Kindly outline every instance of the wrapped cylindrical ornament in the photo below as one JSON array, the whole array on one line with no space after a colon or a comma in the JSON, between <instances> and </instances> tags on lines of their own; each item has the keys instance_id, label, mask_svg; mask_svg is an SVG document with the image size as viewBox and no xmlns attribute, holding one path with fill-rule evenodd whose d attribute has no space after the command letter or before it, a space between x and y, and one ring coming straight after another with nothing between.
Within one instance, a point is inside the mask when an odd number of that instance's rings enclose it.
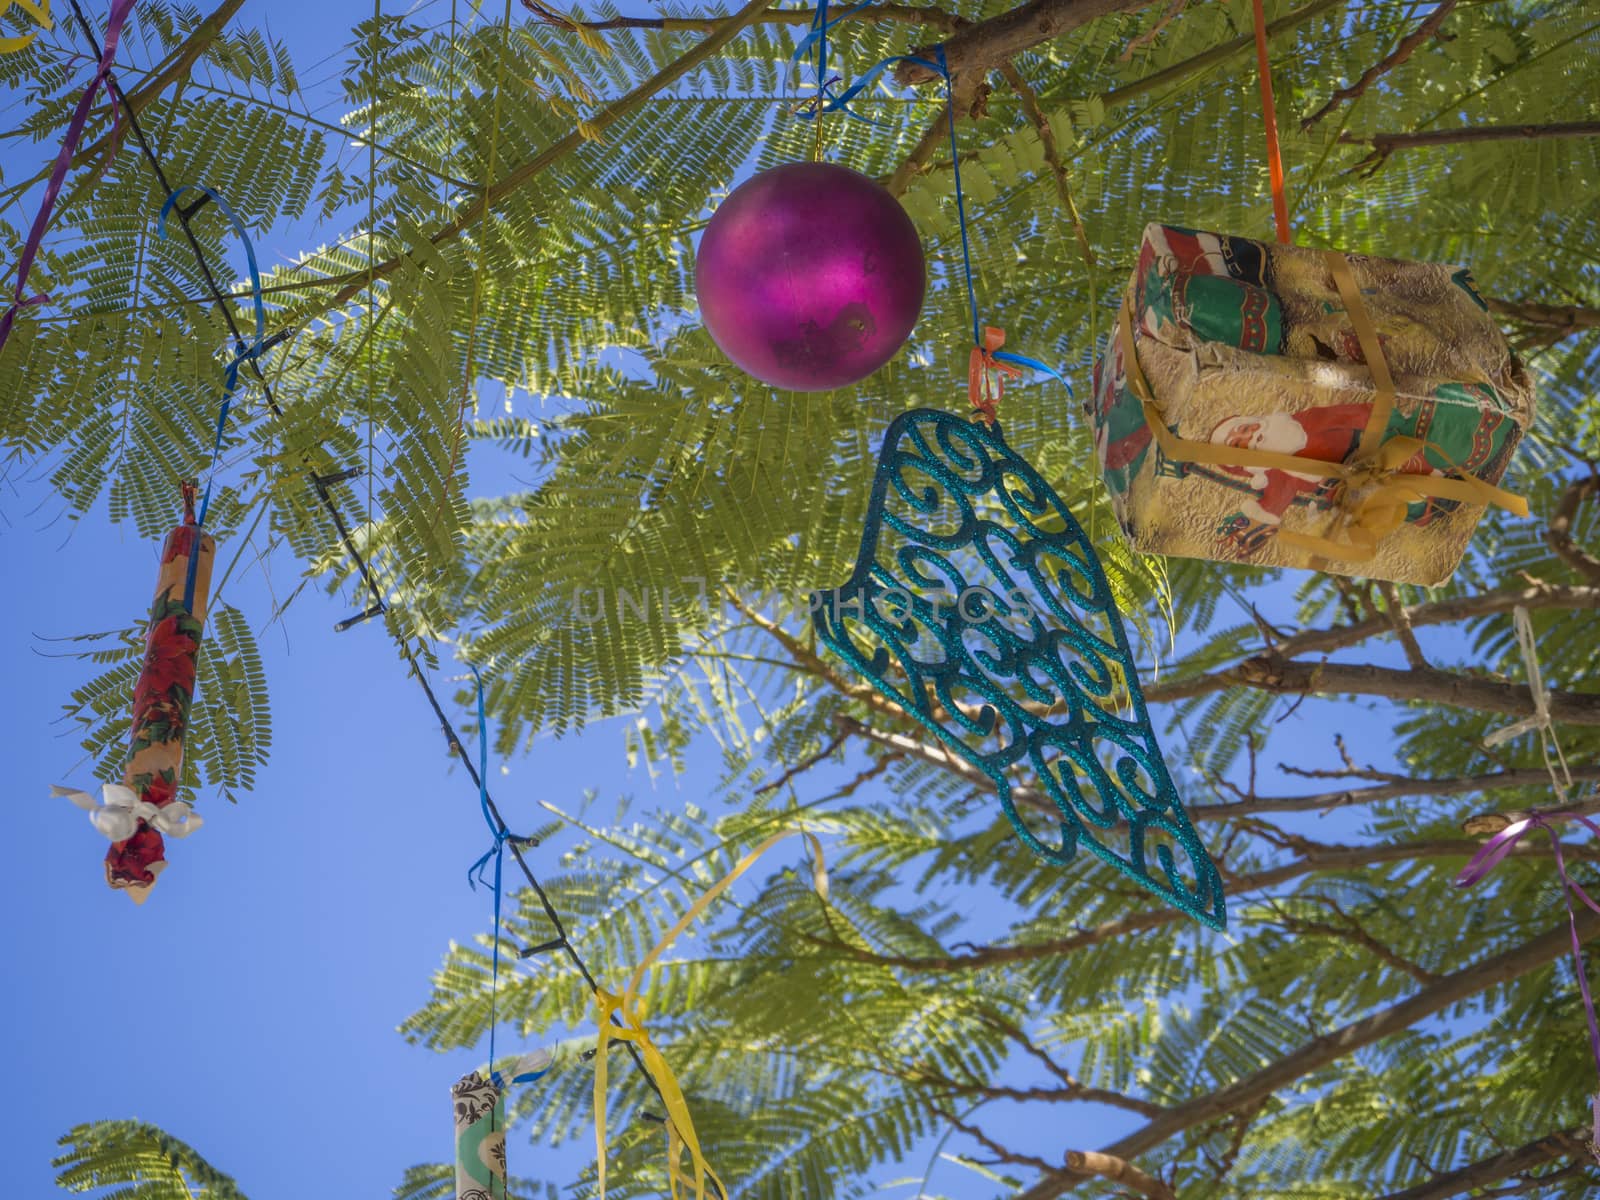
<instances>
[{"instance_id":1,"label":"wrapped cylindrical ornament","mask_svg":"<svg viewBox=\"0 0 1600 1200\"><path fill-rule=\"evenodd\" d=\"M165 864L163 834L184 837L202 823L187 803L176 799L182 770L184 739L195 687L198 653L215 555L215 540L195 522L195 488L183 484L184 518L165 538L146 637L144 658L134 691L129 753L121 784L106 784L103 804L74 789L52 789L87 811L94 826L113 842L104 862L107 883L142 904Z\"/></svg>"},{"instance_id":2,"label":"wrapped cylindrical ornament","mask_svg":"<svg viewBox=\"0 0 1600 1200\"><path fill-rule=\"evenodd\" d=\"M458 1081L451 1088L454 1116L455 1144L455 1200L506 1200L506 1157L502 1092L493 1081L473 1071Z\"/></svg>"},{"instance_id":3,"label":"wrapped cylindrical ornament","mask_svg":"<svg viewBox=\"0 0 1600 1200\"><path fill-rule=\"evenodd\" d=\"M184 741L195 686L197 661L215 555L215 540L195 523L193 486L184 485L184 522L170 531L165 541L146 638L145 658L134 692L129 756L122 783L141 801L163 810L175 802L182 768ZM127 840L115 842L108 852L105 866L107 881L114 888L126 889L133 900L142 903L165 864L162 833L155 823L147 820Z\"/></svg>"}]
</instances>

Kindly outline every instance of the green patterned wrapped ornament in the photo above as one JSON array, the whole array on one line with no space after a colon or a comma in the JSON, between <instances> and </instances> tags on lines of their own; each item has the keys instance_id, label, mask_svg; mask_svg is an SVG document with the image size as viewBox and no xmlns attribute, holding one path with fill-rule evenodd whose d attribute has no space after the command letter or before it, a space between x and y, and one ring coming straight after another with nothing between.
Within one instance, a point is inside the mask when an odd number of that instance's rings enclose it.
<instances>
[{"instance_id":1,"label":"green patterned wrapped ornament","mask_svg":"<svg viewBox=\"0 0 1600 1200\"><path fill-rule=\"evenodd\" d=\"M502 1092L492 1081L473 1071L452 1086L455 1136L455 1200L506 1200L506 1157Z\"/></svg>"}]
</instances>

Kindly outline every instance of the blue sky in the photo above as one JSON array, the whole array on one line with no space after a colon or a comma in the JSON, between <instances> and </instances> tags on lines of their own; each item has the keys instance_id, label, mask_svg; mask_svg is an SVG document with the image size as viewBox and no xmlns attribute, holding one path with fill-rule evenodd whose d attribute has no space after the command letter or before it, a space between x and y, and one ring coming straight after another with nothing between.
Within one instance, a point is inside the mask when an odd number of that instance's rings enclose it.
<instances>
[{"instance_id":1,"label":"blue sky","mask_svg":"<svg viewBox=\"0 0 1600 1200\"><path fill-rule=\"evenodd\" d=\"M360 607L308 590L262 638L272 690L275 749L254 790L236 807L205 805L206 828L169 848L170 867L143 909L105 887L99 868L106 844L75 808L48 797L48 784L91 785L72 727L56 722L71 690L87 673L48 639L117 627L149 601L159 546L97 513L74 523L44 485L14 468L0 489L0 544L9 584L0 603L0 711L21 756L10 820L12 856L0 878L10 985L3 994L4 1051L15 1080L3 1144L17 1194L50 1195L55 1138L88 1119L134 1117L158 1123L197 1147L257 1200L304 1195L382 1196L410 1165L449 1157L448 1084L481 1059L475 1052L440 1055L405 1045L394 1027L427 997L428 977L449 943L488 927L488 896L467 890L464 871L488 844L473 788L447 750L420 696L376 622L335 635L332 625ZM542 739L532 756L492 767L492 788L512 827L534 823L539 799L574 809L587 789L672 806L709 789L721 771L714 747L696 747L685 779L657 783L627 769L618 722L560 741ZM287 40L309 86L338 87L338 59L316 68L372 6L335 0L281 0L270 7L270 29ZM284 561L229 583L231 603L259 615L294 585L294 564ZM513 1144L512 1172L569 1184L587 1153L582 1142L557 1154ZM1118 1130L1089 1111L1073 1121L1070 1144L1093 1147ZM283 260L303 244L290 230L257 241L263 267ZM992 1189L947 1167L937 1185L957 1195L987 1195ZM1290 737L1324 740L1309 705L1290 725ZM34 164L7 147L4 167L36 169L54 149L43 145ZM261 20L266 8L250 5L242 19Z\"/></svg>"},{"instance_id":2,"label":"blue sky","mask_svg":"<svg viewBox=\"0 0 1600 1200\"><path fill-rule=\"evenodd\" d=\"M168 848L169 868L143 909L104 886L100 863L107 845L75 808L47 796L51 782L95 789L72 728L55 722L85 670L45 639L119 627L148 603L160 547L97 512L74 523L45 486L13 467L0 490L0 549L11 585L0 603L4 719L22 753L11 823L16 857L0 879L0 904L14 916L5 939L9 984L0 1003L5 1057L17 1079L1 1139L17 1195L52 1195L55 1139L76 1122L132 1116L167 1127L236 1177L255 1200L296 1195L383 1196L411 1164L449 1158L449 1083L481 1059L470 1052L444 1056L406 1045L394 1029L421 1002L448 943L489 927L488 896L468 889L464 872L488 844L474 788L456 765L378 623L335 635L332 625L357 609L308 590L261 639L272 686L274 754L240 805L204 804L205 828ZM575 809L587 787L609 796L652 785L627 771L616 723L575 740L543 742L535 758L493 768L496 797L514 828L544 798ZM281 0L243 10L288 41L315 103L339 85L338 46L372 5L331 0ZM252 615L271 611L271 589L260 570L229 582L230 600ZM265 268L301 248L292 231L275 231L256 242ZM29 155L8 145L0 167L36 171L55 150L46 144ZM280 597L294 586L295 564L279 561L270 585ZM537 1177L535 1164L513 1151L513 1170ZM576 1164L551 1177L567 1182Z\"/></svg>"}]
</instances>

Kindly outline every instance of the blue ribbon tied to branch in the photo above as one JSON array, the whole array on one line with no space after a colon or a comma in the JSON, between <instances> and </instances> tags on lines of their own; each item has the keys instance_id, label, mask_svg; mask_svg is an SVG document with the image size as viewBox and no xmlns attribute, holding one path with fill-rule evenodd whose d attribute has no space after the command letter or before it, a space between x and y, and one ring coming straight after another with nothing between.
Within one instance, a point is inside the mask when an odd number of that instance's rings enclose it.
<instances>
[{"instance_id":1,"label":"blue ribbon tied to branch","mask_svg":"<svg viewBox=\"0 0 1600 1200\"><path fill-rule=\"evenodd\" d=\"M821 0L809 34L800 43L791 60L795 62L815 44L819 46L818 95L815 106L799 114L804 119L839 110L867 123L879 124L851 111L849 102L876 83L886 70L900 63L917 64L935 73L943 80L965 286L972 325L973 348L969 363L969 402L988 424L994 424L1004 376L1020 376L1024 370L1038 371L1061 382L1071 398L1074 391L1064 373L1038 359L1000 349L1005 340L1004 330L981 323L976 297L969 232L962 185L952 82L943 45L934 46L932 59L916 55L895 55L880 61L839 94L828 96L824 79L827 30L866 5L858 6L830 22L826 17L826 0Z\"/></svg>"},{"instance_id":2,"label":"blue ribbon tied to branch","mask_svg":"<svg viewBox=\"0 0 1600 1200\"><path fill-rule=\"evenodd\" d=\"M524 840L511 833L506 825L497 818L488 798L487 781L488 760L486 706L482 679L477 667L468 664L475 680L479 752L478 774L480 807L494 840L490 848L468 869L468 883L474 891L480 882L493 888L492 956L489 1061L490 1080L498 1087L505 1086L502 1077L495 1067L496 1010L502 913L503 858L506 842ZM540 1050L518 1059L510 1076L510 1083L532 1082L548 1072L554 1061L547 1051ZM493 880L491 885L483 876L493 860Z\"/></svg>"}]
</instances>

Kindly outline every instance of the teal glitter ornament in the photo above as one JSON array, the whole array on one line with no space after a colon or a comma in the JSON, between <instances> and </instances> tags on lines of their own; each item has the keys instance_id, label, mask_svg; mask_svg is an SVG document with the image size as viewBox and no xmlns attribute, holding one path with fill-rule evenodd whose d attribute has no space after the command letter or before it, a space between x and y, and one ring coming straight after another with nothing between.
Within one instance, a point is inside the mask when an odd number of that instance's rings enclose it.
<instances>
[{"instance_id":1,"label":"teal glitter ornament","mask_svg":"<svg viewBox=\"0 0 1600 1200\"><path fill-rule=\"evenodd\" d=\"M823 643L960 758L994 782L1003 811L1023 842L1043 860L1065 866L1083 847L1193 918L1219 931L1227 924L1221 877L1183 809L1157 744L1119 611L1093 547L1067 507L1028 462L1006 444L999 427L935 410L912 410L890 423L877 463L862 542L853 574L844 585L811 596L813 624ZM1029 763L1041 786L1018 801L1007 771Z\"/></svg>"}]
</instances>

